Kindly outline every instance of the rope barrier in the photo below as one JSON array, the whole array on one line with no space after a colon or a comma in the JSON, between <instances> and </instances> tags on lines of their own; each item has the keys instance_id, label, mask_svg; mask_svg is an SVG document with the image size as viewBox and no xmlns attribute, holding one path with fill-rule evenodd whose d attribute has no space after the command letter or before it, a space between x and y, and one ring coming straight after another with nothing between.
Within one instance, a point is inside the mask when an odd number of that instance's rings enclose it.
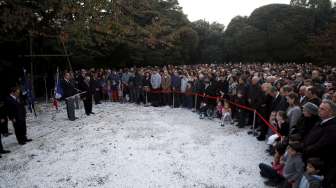
<instances>
[{"instance_id":1,"label":"rope barrier","mask_svg":"<svg viewBox=\"0 0 336 188\"><path fill-rule=\"evenodd\" d=\"M224 99L230 103L230 104L242 109L249 111L254 112L256 116L258 116L263 122L267 126L272 130L272 132L280 136L282 136L273 125L270 124L257 110L231 101L226 99L221 96L216 96L218 97L213 96L209 96L204 94L185 92L185 93L172 90L153 91L151 90L147 92L149 93L160 94L170 94L168 93L175 94L173 93L180 94L185 94L189 96L201 97L205 98L219 100L217 99L223 100L225 100ZM196 108L196 103L195 106ZM196 99L195 101L197 101Z\"/></svg>"}]
</instances>

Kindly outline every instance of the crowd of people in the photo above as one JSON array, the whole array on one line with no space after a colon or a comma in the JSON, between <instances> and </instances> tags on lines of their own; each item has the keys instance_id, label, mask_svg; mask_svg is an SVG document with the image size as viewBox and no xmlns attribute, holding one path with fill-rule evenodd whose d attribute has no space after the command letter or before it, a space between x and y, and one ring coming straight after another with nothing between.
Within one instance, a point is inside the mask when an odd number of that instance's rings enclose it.
<instances>
[{"instance_id":1,"label":"crowd of people","mask_svg":"<svg viewBox=\"0 0 336 188\"><path fill-rule=\"evenodd\" d=\"M174 108L181 107L191 109L200 114L200 118L220 118L222 127L229 123L240 128L254 125L258 133L257 140L262 141L267 140L268 148L265 154L275 156L272 164L260 164L260 175L268 180L264 183L269 186L304 188L313 187L336 187L336 153L332 151L336 146L336 68L329 65L319 66L308 64L239 64L191 65L156 67L139 67L118 69L84 69L72 72L66 72L62 81L63 99L66 99L69 120L75 120L74 107L76 93L80 93L79 97L83 99L86 115L92 115L92 103L100 104L102 100L107 101L148 105L156 107L169 105ZM270 122L266 123L259 118L255 118L253 111L246 110L247 108L254 109Z\"/></svg>"}]
</instances>

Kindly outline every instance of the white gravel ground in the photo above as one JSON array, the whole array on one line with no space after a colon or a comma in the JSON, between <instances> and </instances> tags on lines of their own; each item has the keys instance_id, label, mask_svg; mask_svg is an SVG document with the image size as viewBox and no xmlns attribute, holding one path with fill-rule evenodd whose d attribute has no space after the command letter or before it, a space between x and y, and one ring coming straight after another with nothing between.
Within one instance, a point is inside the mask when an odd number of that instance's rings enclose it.
<instances>
[{"instance_id":1,"label":"white gravel ground","mask_svg":"<svg viewBox=\"0 0 336 188\"><path fill-rule=\"evenodd\" d=\"M28 117L28 135L34 141L23 146L18 146L14 135L3 139L4 148L13 151L0 159L0 188L35 188L100 187L109 188L120 187L124 188L133 187L170 187L174 188L183 187L191 187L260 188L264 187L263 179L259 177L258 162L270 162L270 158L264 152L267 145L263 142L258 142L254 137L247 135L247 129L239 129L233 126L220 127L218 122L207 120L200 120L197 114L186 109L165 107L159 108L138 106L130 104L105 103L94 107L95 115L85 116L82 110L76 112L80 119L73 122L67 121L65 111L59 112L53 117L54 112L50 109L43 113L37 118Z\"/></svg>"}]
</instances>

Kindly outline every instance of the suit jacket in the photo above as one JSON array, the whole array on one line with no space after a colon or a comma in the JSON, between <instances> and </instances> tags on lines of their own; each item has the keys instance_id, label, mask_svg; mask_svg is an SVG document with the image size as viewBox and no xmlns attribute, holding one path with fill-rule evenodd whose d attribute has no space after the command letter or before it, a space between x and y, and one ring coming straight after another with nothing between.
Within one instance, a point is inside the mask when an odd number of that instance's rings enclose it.
<instances>
[{"instance_id":1,"label":"suit jacket","mask_svg":"<svg viewBox=\"0 0 336 188\"><path fill-rule=\"evenodd\" d=\"M75 95L77 93L74 86L71 82L72 81L67 81L63 80L62 79L61 84L63 91L63 97L62 95L63 99L64 99L71 96Z\"/></svg>"},{"instance_id":2,"label":"suit jacket","mask_svg":"<svg viewBox=\"0 0 336 188\"><path fill-rule=\"evenodd\" d=\"M262 98L263 93L260 86L258 85L254 85L250 84L247 91L247 95L249 100L250 106L255 109L259 109L262 104L263 103Z\"/></svg>"},{"instance_id":3,"label":"suit jacket","mask_svg":"<svg viewBox=\"0 0 336 188\"><path fill-rule=\"evenodd\" d=\"M18 101L13 98L14 97L8 96L6 100L6 104L7 114L10 120L16 119L14 120L19 121L25 121L26 115L26 111L23 103L22 100Z\"/></svg>"},{"instance_id":4,"label":"suit jacket","mask_svg":"<svg viewBox=\"0 0 336 188\"><path fill-rule=\"evenodd\" d=\"M271 105L271 111L285 111L285 113L288 107L288 102L287 104L286 98L280 95L278 95L278 97L274 99Z\"/></svg>"},{"instance_id":5,"label":"suit jacket","mask_svg":"<svg viewBox=\"0 0 336 188\"><path fill-rule=\"evenodd\" d=\"M299 100L300 104L299 102L300 106L303 106L306 102L307 104L308 100L306 96L304 96L301 100L301 95L300 98L300 102Z\"/></svg>"},{"instance_id":6,"label":"suit jacket","mask_svg":"<svg viewBox=\"0 0 336 188\"><path fill-rule=\"evenodd\" d=\"M5 105L5 103L1 101L0 104L0 119L8 118L7 117L7 111Z\"/></svg>"},{"instance_id":7,"label":"suit jacket","mask_svg":"<svg viewBox=\"0 0 336 188\"><path fill-rule=\"evenodd\" d=\"M334 117L334 118L322 124L320 123L316 124L311 130L307 136L304 140L305 151L304 153L307 158L312 157L318 157L322 159L325 163L325 169L327 173L331 170L336 170L336 152L333 151L336 147L336 117Z\"/></svg>"},{"instance_id":8,"label":"suit jacket","mask_svg":"<svg viewBox=\"0 0 336 188\"><path fill-rule=\"evenodd\" d=\"M89 83L87 83L83 80L79 82L79 89L83 92L87 92L81 95L82 98L86 98L83 100L89 100L91 99L92 101L92 97L94 90L93 85L91 80Z\"/></svg>"}]
</instances>

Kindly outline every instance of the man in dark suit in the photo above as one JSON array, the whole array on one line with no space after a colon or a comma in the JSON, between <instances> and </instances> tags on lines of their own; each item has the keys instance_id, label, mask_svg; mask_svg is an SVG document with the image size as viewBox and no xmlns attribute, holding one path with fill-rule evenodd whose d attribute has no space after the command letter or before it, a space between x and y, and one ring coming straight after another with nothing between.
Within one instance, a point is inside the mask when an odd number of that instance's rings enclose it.
<instances>
[{"instance_id":1,"label":"man in dark suit","mask_svg":"<svg viewBox=\"0 0 336 188\"><path fill-rule=\"evenodd\" d=\"M271 112L275 112L282 111L286 112L288 107L288 104L286 98L284 96L280 95L280 92L274 87L272 87L271 90L270 94L273 98L273 100L271 104Z\"/></svg>"},{"instance_id":2,"label":"man in dark suit","mask_svg":"<svg viewBox=\"0 0 336 188\"><path fill-rule=\"evenodd\" d=\"M18 87L14 87L10 89L10 95L7 97L6 104L7 113L8 117L13 123L15 134L19 144L22 145L26 144L26 142L29 142L33 140L27 138L26 133L27 135L26 122L26 112L25 107L22 100L20 98L20 88Z\"/></svg>"},{"instance_id":3,"label":"man in dark suit","mask_svg":"<svg viewBox=\"0 0 336 188\"><path fill-rule=\"evenodd\" d=\"M336 147L336 104L329 100L323 100L319 108L319 115L322 121L314 126L310 131L304 141L305 150L304 151L305 158L316 157L321 158L325 164L325 168L323 174L325 178L323 182L324 183L323 187L328 188L336 188L336 153L333 151Z\"/></svg>"},{"instance_id":4,"label":"man in dark suit","mask_svg":"<svg viewBox=\"0 0 336 188\"><path fill-rule=\"evenodd\" d=\"M0 120L1 118L0 127L0 134L1 134L5 137L12 135L13 134L8 131L8 124L7 111L5 105L4 98L0 97Z\"/></svg>"},{"instance_id":5,"label":"man in dark suit","mask_svg":"<svg viewBox=\"0 0 336 188\"><path fill-rule=\"evenodd\" d=\"M267 90L264 103L264 104L262 105L267 106L267 110L269 109L271 113L274 112L282 111L286 112L288 107L288 104L286 99L284 96L280 95L280 93L277 89L277 88L273 86L268 86L270 87L265 90ZM262 141L266 139L266 136L268 128L264 124L261 128L261 132L259 136L256 138L260 141ZM270 115L270 113L266 114L269 115ZM270 96L267 96L268 95Z\"/></svg>"},{"instance_id":6,"label":"man in dark suit","mask_svg":"<svg viewBox=\"0 0 336 188\"><path fill-rule=\"evenodd\" d=\"M1 159L1 154L9 153L11 151L5 150L4 150L2 145L1 138L1 133L2 135L1 128L2 130L3 126L7 126L5 125L7 117L6 112L5 105L2 100L1 102L0 100L0 157Z\"/></svg>"},{"instance_id":7,"label":"man in dark suit","mask_svg":"<svg viewBox=\"0 0 336 188\"><path fill-rule=\"evenodd\" d=\"M94 89L93 86L92 82L89 75L86 75L84 78L79 81L79 87L81 91L85 92L85 93L81 95L82 100L83 98L84 107L86 115L95 114L92 111L92 98Z\"/></svg>"},{"instance_id":8,"label":"man in dark suit","mask_svg":"<svg viewBox=\"0 0 336 188\"><path fill-rule=\"evenodd\" d=\"M62 80L61 85L64 93L62 97L66 102L67 113L69 120L73 121L78 118L75 117L75 111L74 98L73 96L77 93L75 88L71 81L71 76L69 73L65 73L64 78L64 80Z\"/></svg>"},{"instance_id":9,"label":"man in dark suit","mask_svg":"<svg viewBox=\"0 0 336 188\"><path fill-rule=\"evenodd\" d=\"M318 91L317 87L313 86L310 86L306 88L306 92L307 102L310 102L318 106L321 104L321 100L318 95L319 92Z\"/></svg>"}]
</instances>

